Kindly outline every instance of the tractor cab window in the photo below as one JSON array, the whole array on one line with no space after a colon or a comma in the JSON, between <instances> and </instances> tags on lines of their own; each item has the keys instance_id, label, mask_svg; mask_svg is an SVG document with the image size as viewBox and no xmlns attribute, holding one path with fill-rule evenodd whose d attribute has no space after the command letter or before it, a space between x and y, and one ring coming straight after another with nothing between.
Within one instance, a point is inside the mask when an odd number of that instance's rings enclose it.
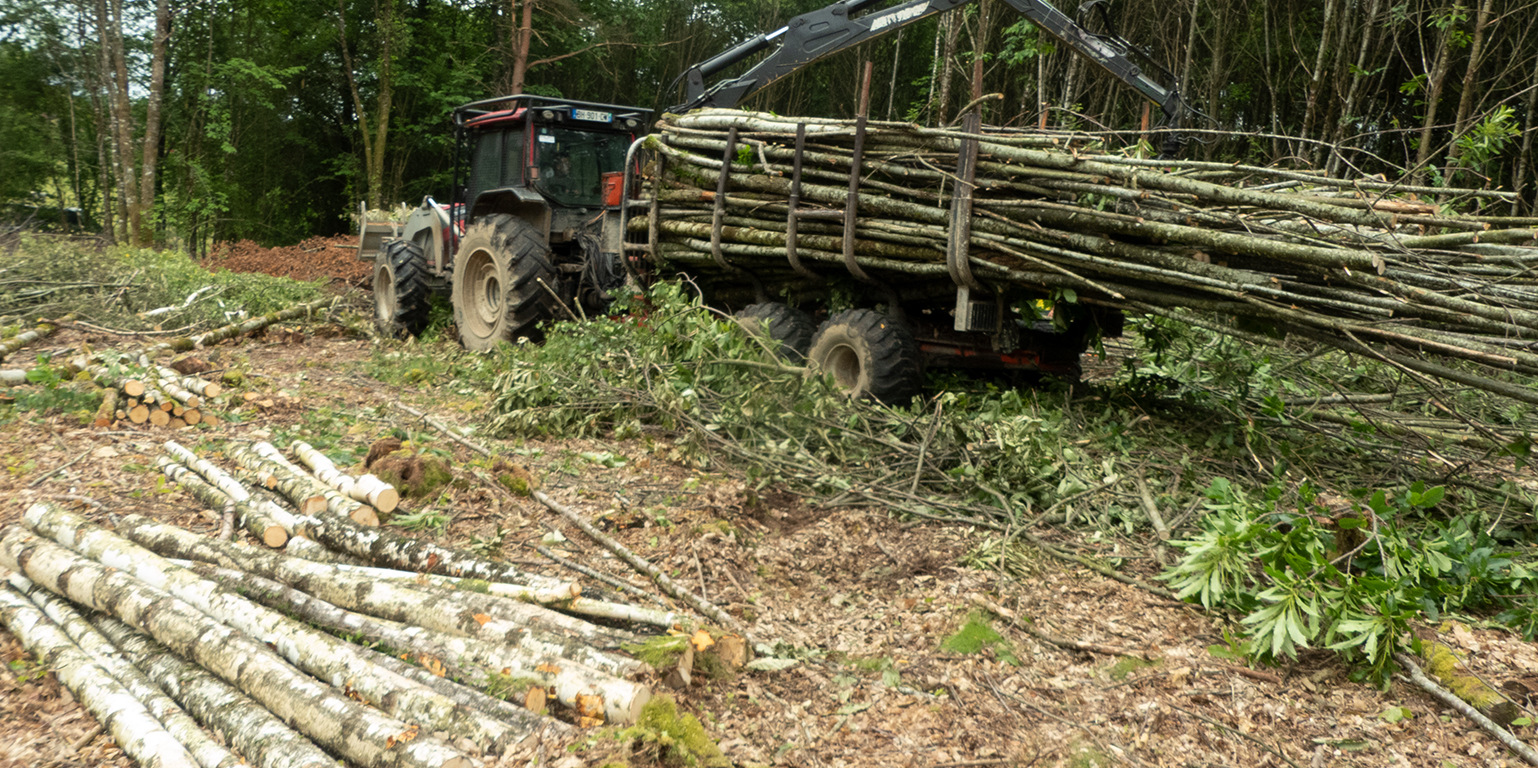
<instances>
[{"instance_id":1,"label":"tractor cab window","mask_svg":"<svg viewBox=\"0 0 1538 768\"><path fill-rule=\"evenodd\" d=\"M509 129L485 131L475 138L468 182L470 200L483 191L520 185L523 181L523 153L524 139L523 128L519 126Z\"/></svg>"},{"instance_id":2,"label":"tractor cab window","mask_svg":"<svg viewBox=\"0 0 1538 768\"><path fill-rule=\"evenodd\" d=\"M538 188L557 204L573 207L602 207L602 173L621 171L630 141L628 134L588 131L552 126L539 126L536 135L537 162L539 166Z\"/></svg>"}]
</instances>

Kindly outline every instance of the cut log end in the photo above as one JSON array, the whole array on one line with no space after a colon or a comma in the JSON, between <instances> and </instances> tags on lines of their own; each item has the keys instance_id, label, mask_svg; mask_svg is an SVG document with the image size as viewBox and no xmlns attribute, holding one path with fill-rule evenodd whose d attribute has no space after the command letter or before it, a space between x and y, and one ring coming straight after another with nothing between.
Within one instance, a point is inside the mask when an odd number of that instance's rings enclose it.
<instances>
[{"instance_id":1,"label":"cut log end","mask_svg":"<svg viewBox=\"0 0 1538 768\"><path fill-rule=\"evenodd\" d=\"M148 407L141 403L132 406L128 412L128 417L131 422L135 424L143 424L148 421L150 412Z\"/></svg>"},{"instance_id":2,"label":"cut log end","mask_svg":"<svg viewBox=\"0 0 1538 768\"><path fill-rule=\"evenodd\" d=\"M204 420L199 410L191 408L188 408L182 417L188 424L193 425L200 423Z\"/></svg>"},{"instance_id":3,"label":"cut log end","mask_svg":"<svg viewBox=\"0 0 1538 768\"><path fill-rule=\"evenodd\" d=\"M360 506L349 513L349 517L357 524L369 527L378 527L380 524L380 518L374 509L364 506Z\"/></svg>"},{"instance_id":4,"label":"cut log end","mask_svg":"<svg viewBox=\"0 0 1538 768\"><path fill-rule=\"evenodd\" d=\"M271 525L265 529L262 537L264 544L273 549L279 549L284 547L288 543L289 535L280 525Z\"/></svg>"},{"instance_id":5,"label":"cut log end","mask_svg":"<svg viewBox=\"0 0 1538 768\"><path fill-rule=\"evenodd\" d=\"M370 496L370 503L380 511L387 514L394 511L399 505L400 496L397 490L392 487L387 487L378 491Z\"/></svg>"},{"instance_id":6,"label":"cut log end","mask_svg":"<svg viewBox=\"0 0 1538 768\"><path fill-rule=\"evenodd\" d=\"M147 409L147 419L153 426L160 427L164 427L168 425L172 418L169 412L158 409Z\"/></svg>"},{"instance_id":7,"label":"cut log end","mask_svg":"<svg viewBox=\"0 0 1538 768\"><path fill-rule=\"evenodd\" d=\"M529 688L524 698L524 707L529 710L536 713L540 713L544 712L547 705L547 697L543 688L538 686L534 686Z\"/></svg>"},{"instance_id":8,"label":"cut log end","mask_svg":"<svg viewBox=\"0 0 1538 768\"><path fill-rule=\"evenodd\" d=\"M130 379L124 382L122 386L123 393L130 397L136 398L141 397L145 394L146 389L143 383L139 381Z\"/></svg>"},{"instance_id":9,"label":"cut log end","mask_svg":"<svg viewBox=\"0 0 1538 768\"><path fill-rule=\"evenodd\" d=\"M328 507L326 499L323 495L314 495L304 500L300 506L303 514L310 515L317 515L326 511Z\"/></svg>"}]
</instances>

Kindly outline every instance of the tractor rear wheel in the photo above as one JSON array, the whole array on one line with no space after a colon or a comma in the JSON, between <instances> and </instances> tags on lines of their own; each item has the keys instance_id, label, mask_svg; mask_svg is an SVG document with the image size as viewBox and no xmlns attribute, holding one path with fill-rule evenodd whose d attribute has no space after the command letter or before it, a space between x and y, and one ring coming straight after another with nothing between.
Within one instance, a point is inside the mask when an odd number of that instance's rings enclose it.
<instances>
[{"instance_id":1,"label":"tractor rear wheel","mask_svg":"<svg viewBox=\"0 0 1538 768\"><path fill-rule=\"evenodd\" d=\"M746 306L735 314L749 334L761 337L767 330L767 339L778 343L777 353L780 357L797 362L805 358L810 348L815 326L810 316L801 310L779 302L764 302Z\"/></svg>"},{"instance_id":2,"label":"tractor rear wheel","mask_svg":"<svg viewBox=\"0 0 1538 768\"><path fill-rule=\"evenodd\" d=\"M375 262L373 285L375 312L375 326L381 335L392 338L418 335L426 329L429 316L428 264L422 248L413 241L397 239L387 242Z\"/></svg>"},{"instance_id":3,"label":"tractor rear wheel","mask_svg":"<svg viewBox=\"0 0 1538 768\"><path fill-rule=\"evenodd\" d=\"M462 241L455 262L452 285L452 299L455 320L463 345L473 351L488 351L502 341L516 341L519 337L538 338L538 324L554 317L560 305L555 293L557 277L547 244L534 227L525 221L503 213L483 218L469 227Z\"/></svg>"},{"instance_id":4,"label":"tractor rear wheel","mask_svg":"<svg viewBox=\"0 0 1538 768\"><path fill-rule=\"evenodd\" d=\"M818 369L833 376L836 384L855 398L868 398L892 405L902 405L919 393L922 383L918 346L909 329L870 309L853 309L834 315L822 324L812 342L808 358Z\"/></svg>"}]
</instances>

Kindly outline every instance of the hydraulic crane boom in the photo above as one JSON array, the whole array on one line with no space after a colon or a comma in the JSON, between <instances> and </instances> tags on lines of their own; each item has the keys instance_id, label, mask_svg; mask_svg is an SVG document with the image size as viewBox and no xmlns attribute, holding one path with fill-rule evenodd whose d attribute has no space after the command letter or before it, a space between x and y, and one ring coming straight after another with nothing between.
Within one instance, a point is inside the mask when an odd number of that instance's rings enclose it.
<instances>
[{"instance_id":1,"label":"hydraulic crane boom","mask_svg":"<svg viewBox=\"0 0 1538 768\"><path fill-rule=\"evenodd\" d=\"M690 68L684 75L687 101L668 110L678 113L701 107L733 107L750 95L818 59L878 37L925 18L963 7L976 0L909 0L890 8L853 18L856 14L890 0L841 0L825 7L796 17L777 31L757 36ZM1161 108L1171 126L1179 126L1187 109L1178 91L1154 80L1130 59L1128 47L1116 37L1092 34L1044 0L1004 0L1008 4L1061 43L1099 65ZM738 77L706 86L707 78L772 46L776 49Z\"/></svg>"}]
</instances>

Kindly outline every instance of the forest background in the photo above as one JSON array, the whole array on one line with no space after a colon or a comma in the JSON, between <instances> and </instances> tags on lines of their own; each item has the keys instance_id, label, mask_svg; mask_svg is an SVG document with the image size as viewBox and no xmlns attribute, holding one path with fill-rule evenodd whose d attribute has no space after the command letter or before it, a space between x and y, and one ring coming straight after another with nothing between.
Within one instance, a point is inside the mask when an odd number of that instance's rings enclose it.
<instances>
[{"instance_id":1,"label":"forest background","mask_svg":"<svg viewBox=\"0 0 1538 768\"><path fill-rule=\"evenodd\" d=\"M0 200L12 217L59 218L66 207L115 240L205 252L213 242L247 239L274 246L347 230L360 199L374 208L450 193L453 109L458 104L517 91L662 109L681 100L674 82L688 66L826 3L822 0L335 0L7 0L0 8ZM1313 166L1336 173L1411 176L1419 183L1515 189L1514 216L1533 212L1538 87L1538 3L1486 0L1282 0L1273 2L1121 0L1081 20L1098 31L1109 22L1169 70L1187 100L1203 115L1192 124L1185 157ZM975 59L983 59L981 92L1003 94L985 108L989 124L1102 130L1136 128L1143 113L1138 94L1047 39L1004 2L983 0L833 56L762 92L742 106L789 115L852 117L862 62L874 61L873 118L947 123L970 98ZM1056 4L1075 16L1076 1Z\"/></svg>"}]
</instances>

